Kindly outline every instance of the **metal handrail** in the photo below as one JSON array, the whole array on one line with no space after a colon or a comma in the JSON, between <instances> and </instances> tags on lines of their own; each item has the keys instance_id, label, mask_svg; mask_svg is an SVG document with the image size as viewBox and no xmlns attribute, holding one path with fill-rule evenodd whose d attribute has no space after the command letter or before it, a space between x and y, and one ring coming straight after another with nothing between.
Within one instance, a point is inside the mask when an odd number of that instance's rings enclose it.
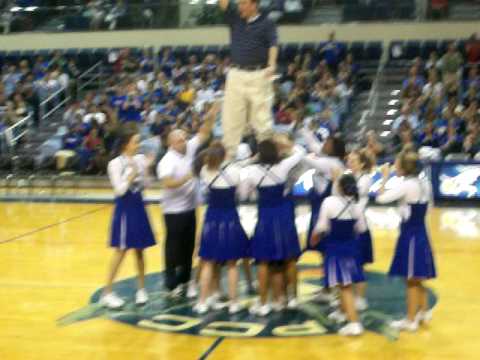
<instances>
[{"instance_id":1,"label":"metal handrail","mask_svg":"<svg viewBox=\"0 0 480 360\"><path fill-rule=\"evenodd\" d=\"M102 61L100 61L98 62L88 69L83 73L79 76L77 80L79 80L83 78L88 74L94 70L96 68L101 66L102 65Z\"/></svg>"},{"instance_id":2,"label":"metal handrail","mask_svg":"<svg viewBox=\"0 0 480 360\"><path fill-rule=\"evenodd\" d=\"M99 61L90 68L88 69L78 77L77 82L77 94L87 86L93 82L93 81L98 80L101 76L101 70L103 63L102 61ZM84 82L81 81L88 75L89 75L95 70L96 70L99 69L99 73L94 73L89 79Z\"/></svg>"},{"instance_id":3,"label":"metal handrail","mask_svg":"<svg viewBox=\"0 0 480 360\"><path fill-rule=\"evenodd\" d=\"M17 142L24 136L27 135L29 122L31 121L33 114L31 111L29 114L13 125L3 131L2 134L6 142L7 147L10 148L14 147Z\"/></svg>"}]
</instances>

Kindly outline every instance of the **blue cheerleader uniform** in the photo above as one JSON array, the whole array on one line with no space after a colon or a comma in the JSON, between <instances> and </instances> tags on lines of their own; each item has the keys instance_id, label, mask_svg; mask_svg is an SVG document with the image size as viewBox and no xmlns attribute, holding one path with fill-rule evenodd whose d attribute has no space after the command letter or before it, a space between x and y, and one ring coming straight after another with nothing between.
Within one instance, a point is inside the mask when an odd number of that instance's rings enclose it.
<instances>
[{"instance_id":1,"label":"blue cheerleader uniform","mask_svg":"<svg viewBox=\"0 0 480 360\"><path fill-rule=\"evenodd\" d=\"M425 219L428 207L428 203L417 203L415 204L408 204L410 208L410 217L402 222L400 226L400 234L397 243L394 256L389 273L390 276L398 276L407 278L430 279L436 277L436 270L431 246L425 223Z\"/></svg>"},{"instance_id":2,"label":"blue cheerleader uniform","mask_svg":"<svg viewBox=\"0 0 480 360\"><path fill-rule=\"evenodd\" d=\"M142 193L144 184L143 173L139 175L122 196L115 196L115 205L111 227L110 246L122 249L142 249L156 245L156 242L144 204ZM111 163L116 162L111 169L109 164L109 173L111 180L115 172L120 172L120 177L123 177L128 170L129 165L127 160L122 156L111 161ZM136 156L133 161L137 162L137 167L141 167L141 163Z\"/></svg>"},{"instance_id":3,"label":"blue cheerleader uniform","mask_svg":"<svg viewBox=\"0 0 480 360\"><path fill-rule=\"evenodd\" d=\"M227 188L217 188L212 187L218 178L223 177L229 185L233 185L224 172L229 165L226 165L208 185L208 198L207 202L208 206L205 217L202 231L199 255L202 259L218 262L222 262L240 259L248 257L249 241L247 236L241 224L236 205L236 186L231 186Z\"/></svg>"},{"instance_id":4,"label":"blue cheerleader uniform","mask_svg":"<svg viewBox=\"0 0 480 360\"><path fill-rule=\"evenodd\" d=\"M361 265L358 262L356 251L357 234L355 232L355 227L356 219L339 219L342 214L346 211L350 204L349 202L342 211L336 218L330 219L330 231L326 239L320 242L324 242L325 254L324 266L325 284L326 287L334 287L338 285L348 285L365 281L365 279Z\"/></svg>"},{"instance_id":5,"label":"blue cheerleader uniform","mask_svg":"<svg viewBox=\"0 0 480 360\"><path fill-rule=\"evenodd\" d=\"M368 230L358 235L357 244L358 251L357 255L359 263L362 265L369 264L374 262L373 251L373 242L370 230Z\"/></svg>"},{"instance_id":6,"label":"blue cheerleader uniform","mask_svg":"<svg viewBox=\"0 0 480 360\"><path fill-rule=\"evenodd\" d=\"M268 176L276 182L280 182L268 167L263 177L257 185L258 199L258 219L251 242L252 257L258 261L280 261L294 259L298 258L301 253L294 215L294 205L291 198L285 195L285 183L283 182L274 185L262 186L263 182Z\"/></svg>"},{"instance_id":7,"label":"blue cheerleader uniform","mask_svg":"<svg viewBox=\"0 0 480 360\"><path fill-rule=\"evenodd\" d=\"M308 195L311 211L311 216L308 230L307 235L307 243L305 251L313 250L318 251L322 253L325 252L324 243L320 242L317 246L313 247L310 244L310 240L314 229L319 217L321 207L324 200L328 197L332 195L333 184L332 181L328 180L328 184L326 188L322 194L319 194L313 186Z\"/></svg>"}]
</instances>

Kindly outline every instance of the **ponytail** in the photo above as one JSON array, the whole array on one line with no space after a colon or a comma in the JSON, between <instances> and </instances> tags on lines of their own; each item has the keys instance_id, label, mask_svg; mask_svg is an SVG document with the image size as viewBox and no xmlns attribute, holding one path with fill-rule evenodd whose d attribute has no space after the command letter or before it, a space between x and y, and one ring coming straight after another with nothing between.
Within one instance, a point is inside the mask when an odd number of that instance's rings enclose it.
<instances>
[{"instance_id":1,"label":"ponytail","mask_svg":"<svg viewBox=\"0 0 480 360\"><path fill-rule=\"evenodd\" d=\"M345 174L340 177L339 182L339 187L343 195L354 198L355 202L359 202L359 193L356 180L354 176L350 174Z\"/></svg>"}]
</instances>

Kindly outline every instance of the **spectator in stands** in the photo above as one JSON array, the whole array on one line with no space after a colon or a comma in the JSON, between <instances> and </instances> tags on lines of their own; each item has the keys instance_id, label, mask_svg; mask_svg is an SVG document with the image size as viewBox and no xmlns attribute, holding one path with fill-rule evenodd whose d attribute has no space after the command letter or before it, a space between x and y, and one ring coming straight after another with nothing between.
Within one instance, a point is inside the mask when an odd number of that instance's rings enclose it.
<instances>
[{"instance_id":1,"label":"spectator in stands","mask_svg":"<svg viewBox=\"0 0 480 360\"><path fill-rule=\"evenodd\" d=\"M2 77L2 81L5 87L5 93L7 97L11 95L15 90L17 84L20 80L21 79L21 75L16 66L15 65L11 65L7 67L7 68L4 72L3 76Z\"/></svg>"},{"instance_id":2,"label":"spectator in stands","mask_svg":"<svg viewBox=\"0 0 480 360\"><path fill-rule=\"evenodd\" d=\"M326 61L328 66L332 72L336 72L339 63L341 59L341 48L340 44L336 40L336 32L330 32L328 41L320 48L320 53Z\"/></svg>"},{"instance_id":3,"label":"spectator in stands","mask_svg":"<svg viewBox=\"0 0 480 360\"><path fill-rule=\"evenodd\" d=\"M428 82L424 86L422 90L422 94L427 100L432 99L442 99L444 95L444 89L443 84L440 80L436 69L430 69L429 73Z\"/></svg>"},{"instance_id":4,"label":"spectator in stands","mask_svg":"<svg viewBox=\"0 0 480 360\"><path fill-rule=\"evenodd\" d=\"M142 73L146 74L150 74L154 72L155 68L155 62L154 57L152 51L152 49L144 48L142 56L140 62L140 69Z\"/></svg>"},{"instance_id":5,"label":"spectator in stands","mask_svg":"<svg viewBox=\"0 0 480 360\"><path fill-rule=\"evenodd\" d=\"M480 40L477 33L473 33L475 34L472 34L469 40L466 44L465 49L466 49L467 61L470 64L478 64L480 61Z\"/></svg>"},{"instance_id":6,"label":"spectator in stands","mask_svg":"<svg viewBox=\"0 0 480 360\"><path fill-rule=\"evenodd\" d=\"M64 111L63 117L63 121L65 125L70 127L76 123L77 121L77 117L79 117L82 119L85 114L85 110L81 108L81 105L79 101L75 101L70 104L65 112Z\"/></svg>"},{"instance_id":7,"label":"spectator in stands","mask_svg":"<svg viewBox=\"0 0 480 360\"><path fill-rule=\"evenodd\" d=\"M457 91L459 87L459 81L460 79L463 61L462 55L458 51L456 46L453 42L449 44L447 53L442 57L442 73L443 81L448 92L449 91Z\"/></svg>"},{"instance_id":8,"label":"spectator in stands","mask_svg":"<svg viewBox=\"0 0 480 360\"><path fill-rule=\"evenodd\" d=\"M478 90L479 89L478 87L474 85L470 85L468 88L468 90L464 93L463 98L463 103L465 106L469 106L472 102L477 102L480 98L480 94Z\"/></svg>"},{"instance_id":9,"label":"spectator in stands","mask_svg":"<svg viewBox=\"0 0 480 360\"><path fill-rule=\"evenodd\" d=\"M123 103L119 110L118 117L121 122L128 122L132 121L135 122L139 122L142 120L141 115L142 105L135 91L132 91L128 93L126 100Z\"/></svg>"},{"instance_id":10,"label":"spectator in stands","mask_svg":"<svg viewBox=\"0 0 480 360\"><path fill-rule=\"evenodd\" d=\"M185 108L191 105L192 105L196 95L196 91L192 83L189 79L187 79L183 82L182 86L182 90L178 93L177 98L181 106L181 107Z\"/></svg>"},{"instance_id":11,"label":"spectator in stands","mask_svg":"<svg viewBox=\"0 0 480 360\"><path fill-rule=\"evenodd\" d=\"M402 124L397 135L394 139L395 153L399 153L407 148L413 150L417 149L417 144L416 144L413 130L407 121L402 123Z\"/></svg>"},{"instance_id":12,"label":"spectator in stands","mask_svg":"<svg viewBox=\"0 0 480 360\"><path fill-rule=\"evenodd\" d=\"M123 0L117 0L115 4L110 10L106 17L105 16L105 21L108 25L108 29L111 30L115 30L117 27L118 22L121 17L125 16L125 15L127 11L126 6Z\"/></svg>"},{"instance_id":13,"label":"spectator in stands","mask_svg":"<svg viewBox=\"0 0 480 360\"><path fill-rule=\"evenodd\" d=\"M87 10L85 15L90 18L90 29L93 30L99 30L103 24L106 12L105 12L103 0L91 0L88 4L87 6Z\"/></svg>"},{"instance_id":14,"label":"spectator in stands","mask_svg":"<svg viewBox=\"0 0 480 360\"><path fill-rule=\"evenodd\" d=\"M419 73L419 69L418 65L417 65L410 67L409 77L403 81L403 88L405 88L409 85L412 84L416 87L417 87L421 89L424 85L425 80L424 80L423 76Z\"/></svg>"},{"instance_id":15,"label":"spectator in stands","mask_svg":"<svg viewBox=\"0 0 480 360\"><path fill-rule=\"evenodd\" d=\"M142 14L143 18L142 17L143 23L143 27L148 28L152 28L153 26L154 15L153 8L152 3L151 5L152 0L143 0L142 6L143 8Z\"/></svg>"},{"instance_id":16,"label":"spectator in stands","mask_svg":"<svg viewBox=\"0 0 480 360\"><path fill-rule=\"evenodd\" d=\"M480 76L478 73L478 66L476 65L472 65L469 70L467 79L465 80L464 84L464 88L468 89L468 88L472 86L476 89L480 89Z\"/></svg>"},{"instance_id":17,"label":"spectator in stands","mask_svg":"<svg viewBox=\"0 0 480 360\"><path fill-rule=\"evenodd\" d=\"M468 130L467 134L463 143L463 152L468 153L471 157L475 157L480 151L480 126L478 118L475 118L474 121L471 121L468 126Z\"/></svg>"},{"instance_id":18,"label":"spectator in stands","mask_svg":"<svg viewBox=\"0 0 480 360\"><path fill-rule=\"evenodd\" d=\"M395 119L392 125L392 129L396 132L400 132L402 125L408 124L408 127L413 130L417 129L420 124L418 116L413 110L411 103L407 103L402 106L401 115Z\"/></svg>"},{"instance_id":19,"label":"spectator in stands","mask_svg":"<svg viewBox=\"0 0 480 360\"><path fill-rule=\"evenodd\" d=\"M435 133L434 125L433 121L427 121L424 127L420 133L418 139L418 143L420 147L424 146L428 147L437 148L439 147L439 140L436 134Z\"/></svg>"},{"instance_id":20,"label":"spectator in stands","mask_svg":"<svg viewBox=\"0 0 480 360\"><path fill-rule=\"evenodd\" d=\"M438 58L438 54L436 51L432 51L429 56L429 58L425 66L426 71L429 71L433 69L440 70L441 70L442 66L441 67L442 64L441 59Z\"/></svg>"},{"instance_id":21,"label":"spectator in stands","mask_svg":"<svg viewBox=\"0 0 480 360\"><path fill-rule=\"evenodd\" d=\"M453 121L450 121L448 125L447 132L444 136L440 138L440 147L442 151L442 156L446 156L453 153L461 153L463 146L463 137L459 134L458 129L456 125Z\"/></svg>"}]
</instances>

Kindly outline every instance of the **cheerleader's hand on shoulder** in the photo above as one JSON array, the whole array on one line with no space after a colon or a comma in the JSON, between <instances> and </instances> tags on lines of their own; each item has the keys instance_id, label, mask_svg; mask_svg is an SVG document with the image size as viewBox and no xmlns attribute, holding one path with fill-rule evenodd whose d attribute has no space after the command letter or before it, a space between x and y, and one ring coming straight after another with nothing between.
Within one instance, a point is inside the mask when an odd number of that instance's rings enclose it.
<instances>
[{"instance_id":1,"label":"cheerleader's hand on shoulder","mask_svg":"<svg viewBox=\"0 0 480 360\"><path fill-rule=\"evenodd\" d=\"M391 171L391 167L390 164L386 163L382 165L381 170L382 176L384 180L388 179L390 175Z\"/></svg>"}]
</instances>

